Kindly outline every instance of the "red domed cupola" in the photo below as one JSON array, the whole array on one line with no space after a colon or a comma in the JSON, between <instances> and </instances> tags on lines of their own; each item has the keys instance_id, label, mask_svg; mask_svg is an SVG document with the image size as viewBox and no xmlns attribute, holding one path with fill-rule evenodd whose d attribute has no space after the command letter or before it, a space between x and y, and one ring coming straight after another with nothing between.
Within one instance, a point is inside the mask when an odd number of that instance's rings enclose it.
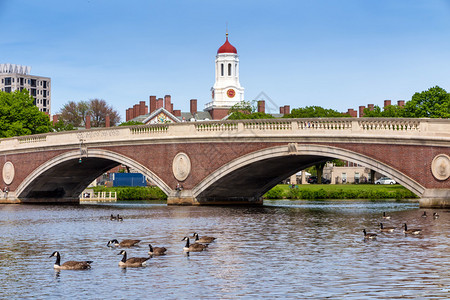
<instances>
[{"instance_id":1,"label":"red domed cupola","mask_svg":"<svg viewBox=\"0 0 450 300\"><path fill-rule=\"evenodd\" d=\"M218 49L217 54L226 53L233 53L237 54L237 51L235 47L229 43L228 38L228 33L226 33L226 42Z\"/></svg>"}]
</instances>

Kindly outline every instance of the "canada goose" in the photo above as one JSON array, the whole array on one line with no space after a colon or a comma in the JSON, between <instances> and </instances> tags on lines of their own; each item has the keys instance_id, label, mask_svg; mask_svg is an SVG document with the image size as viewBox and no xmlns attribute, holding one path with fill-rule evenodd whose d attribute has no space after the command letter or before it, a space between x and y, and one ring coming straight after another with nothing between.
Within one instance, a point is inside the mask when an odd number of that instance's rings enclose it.
<instances>
[{"instance_id":1,"label":"canada goose","mask_svg":"<svg viewBox=\"0 0 450 300\"><path fill-rule=\"evenodd\" d=\"M440 218L439 217L438 213L436 212L433 213L433 218L436 219Z\"/></svg>"},{"instance_id":2,"label":"canada goose","mask_svg":"<svg viewBox=\"0 0 450 300\"><path fill-rule=\"evenodd\" d=\"M392 216L387 216L385 211L384 213L383 211L383 218L386 219L390 219L391 217Z\"/></svg>"},{"instance_id":3,"label":"canada goose","mask_svg":"<svg viewBox=\"0 0 450 300\"><path fill-rule=\"evenodd\" d=\"M117 215L117 221L123 221L123 217L121 217L118 213Z\"/></svg>"},{"instance_id":4,"label":"canada goose","mask_svg":"<svg viewBox=\"0 0 450 300\"><path fill-rule=\"evenodd\" d=\"M365 229L363 229L364 237L366 239L375 239L377 236L377 234L373 233L367 233Z\"/></svg>"},{"instance_id":5,"label":"canada goose","mask_svg":"<svg viewBox=\"0 0 450 300\"><path fill-rule=\"evenodd\" d=\"M426 211L424 211L422 215L423 218L426 218L427 216Z\"/></svg>"},{"instance_id":6,"label":"canada goose","mask_svg":"<svg viewBox=\"0 0 450 300\"><path fill-rule=\"evenodd\" d=\"M395 228L396 227L384 227L382 222L381 224L380 222L380 231L383 232L393 232Z\"/></svg>"},{"instance_id":7,"label":"canada goose","mask_svg":"<svg viewBox=\"0 0 450 300\"><path fill-rule=\"evenodd\" d=\"M108 247L130 247L134 246L142 240L127 239L123 240L119 243L117 239L112 239L114 240L110 240L107 244Z\"/></svg>"},{"instance_id":8,"label":"canada goose","mask_svg":"<svg viewBox=\"0 0 450 300\"><path fill-rule=\"evenodd\" d=\"M195 243L210 243L212 242L217 238L213 237L209 237L207 236L199 238L199 236L196 232L195 234L194 232L193 237L195 237Z\"/></svg>"},{"instance_id":9,"label":"canada goose","mask_svg":"<svg viewBox=\"0 0 450 300\"><path fill-rule=\"evenodd\" d=\"M404 233L406 234L410 234L417 235L421 233L422 229L409 229L408 230L407 225L405 222L404 227Z\"/></svg>"},{"instance_id":10,"label":"canada goose","mask_svg":"<svg viewBox=\"0 0 450 300\"><path fill-rule=\"evenodd\" d=\"M60 259L60 254L58 251L54 251L49 257L57 256L56 257L56 261L54 265L54 269L62 270L80 270L89 269L91 268L90 264L94 261L68 261L64 263L61 266L60 262L61 258Z\"/></svg>"},{"instance_id":11,"label":"canada goose","mask_svg":"<svg viewBox=\"0 0 450 300\"><path fill-rule=\"evenodd\" d=\"M186 243L183 249L184 251L189 252L198 252L202 251L206 249L208 245L201 244L197 243L191 244L190 243L189 237L185 237L181 240L184 241L186 241Z\"/></svg>"},{"instance_id":12,"label":"canada goose","mask_svg":"<svg viewBox=\"0 0 450 300\"><path fill-rule=\"evenodd\" d=\"M167 250L165 247L152 247L151 243L150 245L149 243L149 250L148 254L151 255L165 255Z\"/></svg>"},{"instance_id":13,"label":"canada goose","mask_svg":"<svg viewBox=\"0 0 450 300\"><path fill-rule=\"evenodd\" d=\"M111 213L110 219L111 221L116 220L118 219L112 214Z\"/></svg>"},{"instance_id":14,"label":"canada goose","mask_svg":"<svg viewBox=\"0 0 450 300\"><path fill-rule=\"evenodd\" d=\"M118 254L119 255L123 255L122 259L119 263L119 266L122 267L138 267L145 266L148 259L150 259L150 257L136 257L128 258L127 260L127 254L125 250L121 250Z\"/></svg>"}]
</instances>

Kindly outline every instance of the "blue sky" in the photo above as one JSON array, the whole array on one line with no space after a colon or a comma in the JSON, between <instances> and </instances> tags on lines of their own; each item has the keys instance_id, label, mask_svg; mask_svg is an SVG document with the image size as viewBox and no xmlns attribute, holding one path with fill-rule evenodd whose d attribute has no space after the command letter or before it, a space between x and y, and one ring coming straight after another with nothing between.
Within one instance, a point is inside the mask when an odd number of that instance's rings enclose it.
<instances>
[{"instance_id":1,"label":"blue sky","mask_svg":"<svg viewBox=\"0 0 450 300\"><path fill-rule=\"evenodd\" d=\"M3 33L0 42L0 63L11 63L32 66L31 74L52 77L52 114L57 113L66 102L99 98L104 99L120 112L123 119L127 108L154 95L161 97L170 93L176 109L189 110L189 99L196 98L201 109L210 99L210 89L214 82L214 61L217 50L225 41L225 29L228 22L229 40L237 48L240 59L240 81L245 90L245 100L254 100L262 91L277 105L289 105L293 108L315 105L342 111L371 103L382 106L385 99L398 100L409 100L413 94L437 85L450 91L450 0L350 0L282 1L253 0L227 1L197 0L134 1L90 0L86 1L28 0L0 0L0 25Z\"/></svg>"}]
</instances>

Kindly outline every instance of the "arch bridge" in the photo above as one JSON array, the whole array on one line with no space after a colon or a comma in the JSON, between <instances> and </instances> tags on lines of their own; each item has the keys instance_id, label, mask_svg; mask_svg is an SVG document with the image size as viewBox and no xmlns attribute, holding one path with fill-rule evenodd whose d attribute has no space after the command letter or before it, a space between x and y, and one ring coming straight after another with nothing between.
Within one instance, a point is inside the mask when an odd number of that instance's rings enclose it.
<instances>
[{"instance_id":1,"label":"arch bridge","mask_svg":"<svg viewBox=\"0 0 450 300\"><path fill-rule=\"evenodd\" d=\"M8 187L9 193L0 198L3 203L53 203L78 202L80 193L96 178L117 165L123 164L145 175L149 181L161 188L168 196L168 204L198 205L203 204L260 204L263 194L287 177L314 164L336 158L356 163L391 177L420 197L422 206L449 206L450 197L450 119L325 118L321 119L284 119L194 122L94 129L9 138L0 140L2 176L0 182L2 188Z\"/></svg>"}]
</instances>

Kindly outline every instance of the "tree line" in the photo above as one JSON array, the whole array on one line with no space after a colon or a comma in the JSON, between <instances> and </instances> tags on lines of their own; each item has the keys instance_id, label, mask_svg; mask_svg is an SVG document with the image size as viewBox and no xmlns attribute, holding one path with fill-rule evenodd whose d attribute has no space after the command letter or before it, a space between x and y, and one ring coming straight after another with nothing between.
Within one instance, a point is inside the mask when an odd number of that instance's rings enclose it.
<instances>
[{"instance_id":1,"label":"tree line","mask_svg":"<svg viewBox=\"0 0 450 300\"><path fill-rule=\"evenodd\" d=\"M130 125L134 122L120 123L120 114L103 99L94 99L87 101L70 101L63 106L59 112L59 121L55 124L51 123L48 115L42 112L35 106L33 97L26 90L9 93L0 91L0 138L60 131L71 130L85 126L86 116L91 115L91 127L105 127L107 115L110 119L110 126ZM438 85L425 91L415 93L410 100L403 106L393 105L387 106L382 109L378 106L374 106L373 110L366 108L364 112L364 117L389 117L412 118L450 118L450 94ZM283 116L284 118L349 117L347 114L318 106L307 106L292 109L290 113ZM251 102L244 101L237 104L230 109L228 119L232 120L243 119L273 119L273 115L256 111L255 101Z\"/></svg>"}]
</instances>

